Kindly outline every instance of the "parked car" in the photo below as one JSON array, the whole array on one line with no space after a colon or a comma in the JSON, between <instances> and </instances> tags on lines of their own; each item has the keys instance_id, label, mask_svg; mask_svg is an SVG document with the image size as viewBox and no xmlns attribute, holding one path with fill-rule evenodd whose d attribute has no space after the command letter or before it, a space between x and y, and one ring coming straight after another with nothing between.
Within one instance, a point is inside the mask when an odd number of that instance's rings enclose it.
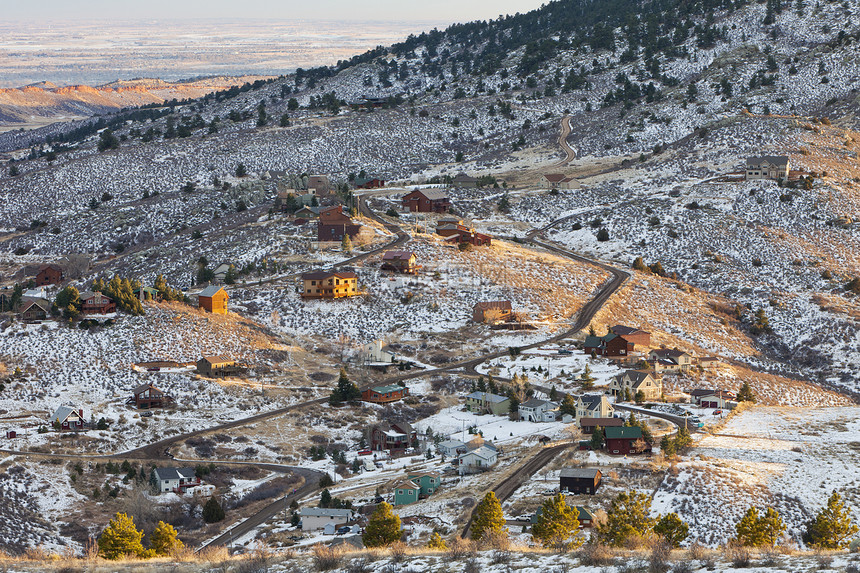
<instances>
[{"instance_id":1,"label":"parked car","mask_svg":"<svg viewBox=\"0 0 860 573\"><path fill-rule=\"evenodd\" d=\"M542 495L547 496L552 496L556 494L556 490L554 489L548 489L541 492Z\"/></svg>"},{"instance_id":2,"label":"parked car","mask_svg":"<svg viewBox=\"0 0 860 573\"><path fill-rule=\"evenodd\" d=\"M372 453L372 451L368 449L363 450L359 451L357 455L361 456L365 456L373 454Z\"/></svg>"},{"instance_id":3,"label":"parked car","mask_svg":"<svg viewBox=\"0 0 860 573\"><path fill-rule=\"evenodd\" d=\"M352 527L348 526L342 526L337 529L336 532L337 535L344 535L350 533Z\"/></svg>"},{"instance_id":4,"label":"parked car","mask_svg":"<svg viewBox=\"0 0 860 573\"><path fill-rule=\"evenodd\" d=\"M722 415L723 413L724 412L720 409L716 409L718 410L714 410L712 414L716 416L717 415Z\"/></svg>"}]
</instances>

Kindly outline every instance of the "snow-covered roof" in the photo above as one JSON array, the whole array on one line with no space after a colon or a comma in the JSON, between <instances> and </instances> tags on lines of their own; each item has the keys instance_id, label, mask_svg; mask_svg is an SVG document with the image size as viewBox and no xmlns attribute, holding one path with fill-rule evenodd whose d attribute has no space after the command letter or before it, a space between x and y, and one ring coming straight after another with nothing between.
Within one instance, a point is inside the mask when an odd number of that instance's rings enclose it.
<instances>
[{"instance_id":1,"label":"snow-covered roof","mask_svg":"<svg viewBox=\"0 0 860 573\"><path fill-rule=\"evenodd\" d=\"M478 448L462 454L458 458L462 460L470 456L475 456L485 460L489 460L496 456L497 454L496 450L490 448L485 445Z\"/></svg>"},{"instance_id":2,"label":"snow-covered roof","mask_svg":"<svg viewBox=\"0 0 860 573\"><path fill-rule=\"evenodd\" d=\"M490 403L500 403L509 399L507 397L485 392L475 391L466 396L471 399Z\"/></svg>"},{"instance_id":3,"label":"snow-covered roof","mask_svg":"<svg viewBox=\"0 0 860 573\"><path fill-rule=\"evenodd\" d=\"M306 507L301 509L300 514L303 517L339 517L350 518L352 514L352 510L346 509L320 508L313 507Z\"/></svg>"},{"instance_id":4,"label":"snow-covered roof","mask_svg":"<svg viewBox=\"0 0 860 573\"><path fill-rule=\"evenodd\" d=\"M72 413L77 414L77 410L71 406L60 406L51 418L52 422L56 421L62 424Z\"/></svg>"}]
</instances>

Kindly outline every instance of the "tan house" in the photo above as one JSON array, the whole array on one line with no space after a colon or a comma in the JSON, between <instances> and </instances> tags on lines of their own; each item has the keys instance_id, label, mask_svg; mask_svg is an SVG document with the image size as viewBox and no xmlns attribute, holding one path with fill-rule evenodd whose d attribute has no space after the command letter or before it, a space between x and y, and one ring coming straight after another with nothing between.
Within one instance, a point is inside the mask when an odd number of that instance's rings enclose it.
<instances>
[{"instance_id":1,"label":"tan house","mask_svg":"<svg viewBox=\"0 0 860 573\"><path fill-rule=\"evenodd\" d=\"M751 157L747 159L745 169L745 180L760 180L765 179L778 180L782 179L787 181L790 170L790 160L788 156L764 156L760 157Z\"/></svg>"},{"instance_id":2,"label":"tan house","mask_svg":"<svg viewBox=\"0 0 860 573\"><path fill-rule=\"evenodd\" d=\"M197 363L197 372L202 375L211 377L216 376L230 374L239 370L236 361L224 356L203 356Z\"/></svg>"},{"instance_id":3,"label":"tan house","mask_svg":"<svg viewBox=\"0 0 860 573\"><path fill-rule=\"evenodd\" d=\"M594 394L590 395L577 396L576 407L576 420L578 421L584 418L611 418L614 413L614 408L605 395L601 394Z\"/></svg>"},{"instance_id":4,"label":"tan house","mask_svg":"<svg viewBox=\"0 0 860 573\"><path fill-rule=\"evenodd\" d=\"M649 360L657 371L666 370L677 372L683 372L689 370L695 363L695 358L690 354L681 350L661 348L650 351L648 356Z\"/></svg>"},{"instance_id":5,"label":"tan house","mask_svg":"<svg viewBox=\"0 0 860 573\"><path fill-rule=\"evenodd\" d=\"M566 176L562 174L554 173L552 174L545 174L541 176L539 183L542 188L568 190L581 188L580 183L575 178Z\"/></svg>"},{"instance_id":6,"label":"tan house","mask_svg":"<svg viewBox=\"0 0 860 573\"><path fill-rule=\"evenodd\" d=\"M404 274L416 274L421 267L417 262L417 257L415 253L411 251L387 251L383 254L381 269L392 271Z\"/></svg>"},{"instance_id":7,"label":"tan house","mask_svg":"<svg viewBox=\"0 0 860 573\"><path fill-rule=\"evenodd\" d=\"M465 405L468 411L479 413L488 413L499 416L509 414L511 402L508 397L485 392L477 391L466 396Z\"/></svg>"},{"instance_id":8,"label":"tan house","mask_svg":"<svg viewBox=\"0 0 860 573\"><path fill-rule=\"evenodd\" d=\"M650 372L644 371L628 370L621 374L614 377L611 382L609 387L610 393L614 396L624 397L625 393L629 394L630 399L635 399L637 393L641 391L645 400L657 400L661 398L663 393L662 379Z\"/></svg>"},{"instance_id":9,"label":"tan house","mask_svg":"<svg viewBox=\"0 0 860 573\"><path fill-rule=\"evenodd\" d=\"M510 301L487 301L476 303L473 307L473 321L477 323L493 324L508 321L513 318L512 305Z\"/></svg>"},{"instance_id":10,"label":"tan house","mask_svg":"<svg viewBox=\"0 0 860 573\"><path fill-rule=\"evenodd\" d=\"M334 299L355 296L360 294L357 287L357 275L350 271L316 271L318 272L303 273L301 277L303 285L302 299Z\"/></svg>"}]
</instances>

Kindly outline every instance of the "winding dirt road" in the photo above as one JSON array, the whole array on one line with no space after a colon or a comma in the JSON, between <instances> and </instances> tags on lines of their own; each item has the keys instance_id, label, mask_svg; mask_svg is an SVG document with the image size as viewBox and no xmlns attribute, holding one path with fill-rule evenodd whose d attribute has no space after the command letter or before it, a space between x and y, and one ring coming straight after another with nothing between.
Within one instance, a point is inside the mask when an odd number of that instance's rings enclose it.
<instances>
[{"instance_id":1,"label":"winding dirt road","mask_svg":"<svg viewBox=\"0 0 860 573\"><path fill-rule=\"evenodd\" d=\"M553 165L556 167L561 167L566 165L571 161L576 158L576 151L568 144L567 140L572 130L570 122L573 117L569 115L567 115L562 118L560 126L561 130L558 142L559 145L565 153L566 157Z\"/></svg>"}]
</instances>

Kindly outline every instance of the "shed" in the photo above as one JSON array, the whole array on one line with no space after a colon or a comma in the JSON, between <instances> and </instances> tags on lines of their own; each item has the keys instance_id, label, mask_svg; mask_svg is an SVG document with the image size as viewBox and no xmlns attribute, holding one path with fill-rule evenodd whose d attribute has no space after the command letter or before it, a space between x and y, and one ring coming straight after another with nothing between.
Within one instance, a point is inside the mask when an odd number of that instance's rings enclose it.
<instances>
[{"instance_id":1,"label":"shed","mask_svg":"<svg viewBox=\"0 0 860 573\"><path fill-rule=\"evenodd\" d=\"M204 289L198 296L198 307L209 312L217 314L227 314L227 303L229 296L223 287L213 285Z\"/></svg>"},{"instance_id":2,"label":"shed","mask_svg":"<svg viewBox=\"0 0 860 573\"><path fill-rule=\"evenodd\" d=\"M568 492L572 494L595 494L600 485L602 476L601 470L595 468L562 468L560 475L560 490Z\"/></svg>"}]
</instances>

